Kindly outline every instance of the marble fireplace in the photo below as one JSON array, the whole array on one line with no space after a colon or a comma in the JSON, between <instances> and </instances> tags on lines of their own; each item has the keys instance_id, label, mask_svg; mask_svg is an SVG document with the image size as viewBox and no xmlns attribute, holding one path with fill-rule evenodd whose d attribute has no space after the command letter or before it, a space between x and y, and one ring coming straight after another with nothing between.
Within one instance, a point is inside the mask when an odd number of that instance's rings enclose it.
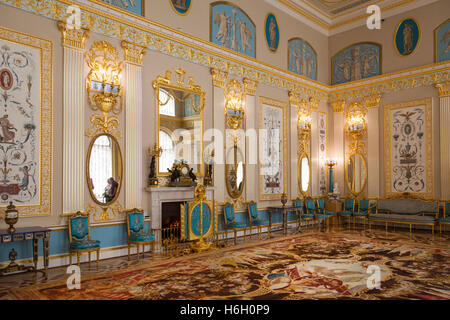
<instances>
[{"instance_id":1,"label":"marble fireplace","mask_svg":"<svg viewBox=\"0 0 450 320\"><path fill-rule=\"evenodd\" d=\"M163 211L163 203L179 203L187 201L193 201L194 197L194 187L156 187L154 188L146 188L146 191L150 193L150 211L151 225L153 230L157 230L163 227L162 215ZM206 187L206 194L207 200L213 200L214 196L214 187Z\"/></svg>"}]
</instances>

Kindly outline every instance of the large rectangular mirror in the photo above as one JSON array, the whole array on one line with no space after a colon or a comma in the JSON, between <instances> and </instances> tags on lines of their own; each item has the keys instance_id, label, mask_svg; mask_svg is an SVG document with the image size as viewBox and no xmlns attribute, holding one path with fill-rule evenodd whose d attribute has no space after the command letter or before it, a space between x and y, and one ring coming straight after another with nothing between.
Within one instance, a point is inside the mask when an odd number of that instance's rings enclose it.
<instances>
[{"instance_id":1,"label":"large rectangular mirror","mask_svg":"<svg viewBox=\"0 0 450 320\"><path fill-rule=\"evenodd\" d=\"M158 176L170 175L169 171L175 162L179 162L184 161L192 169L196 176L203 176L204 169L203 154L203 145L204 117L203 113L205 94L198 85L194 85L193 78L189 77L187 86L184 83L185 72L180 69L175 69L175 81L172 81L172 74L169 70L164 77L159 77L154 82L157 110L157 144L160 149L159 157L156 166Z\"/></svg>"}]
</instances>

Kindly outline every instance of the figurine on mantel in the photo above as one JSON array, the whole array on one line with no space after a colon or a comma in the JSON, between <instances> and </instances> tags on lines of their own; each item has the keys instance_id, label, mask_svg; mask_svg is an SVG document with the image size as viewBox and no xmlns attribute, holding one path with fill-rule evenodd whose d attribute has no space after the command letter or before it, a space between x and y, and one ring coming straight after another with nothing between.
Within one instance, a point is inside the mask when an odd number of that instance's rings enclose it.
<instances>
[{"instance_id":1,"label":"figurine on mantel","mask_svg":"<svg viewBox=\"0 0 450 320\"><path fill-rule=\"evenodd\" d=\"M339 188L339 186L337 182L334 185L333 191L333 195L335 198L339 198L340 193Z\"/></svg>"}]
</instances>

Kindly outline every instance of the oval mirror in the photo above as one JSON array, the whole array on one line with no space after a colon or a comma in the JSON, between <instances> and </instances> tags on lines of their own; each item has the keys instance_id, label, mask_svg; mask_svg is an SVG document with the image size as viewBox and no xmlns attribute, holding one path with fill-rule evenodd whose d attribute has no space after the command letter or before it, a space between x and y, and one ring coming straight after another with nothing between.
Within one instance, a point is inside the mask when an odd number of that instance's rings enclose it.
<instances>
[{"instance_id":1,"label":"oval mirror","mask_svg":"<svg viewBox=\"0 0 450 320\"><path fill-rule=\"evenodd\" d=\"M309 158L307 154L303 154L299 159L298 166L298 179L299 189L300 191L303 195L307 195L310 187L310 162Z\"/></svg>"},{"instance_id":2,"label":"oval mirror","mask_svg":"<svg viewBox=\"0 0 450 320\"><path fill-rule=\"evenodd\" d=\"M346 174L347 185L350 192L356 195L360 194L364 190L366 182L367 176L367 171L366 164L365 160L361 154L354 154L350 156L347 165L347 176Z\"/></svg>"},{"instance_id":3,"label":"oval mirror","mask_svg":"<svg viewBox=\"0 0 450 320\"><path fill-rule=\"evenodd\" d=\"M245 179L245 172L244 157L241 150L236 145L228 150L227 155L227 161L225 167L225 177L227 190L229 195L234 199L239 198L243 192Z\"/></svg>"},{"instance_id":4,"label":"oval mirror","mask_svg":"<svg viewBox=\"0 0 450 320\"><path fill-rule=\"evenodd\" d=\"M114 137L108 134L100 134L92 139L88 150L87 161L87 178L88 186L92 199L98 204L103 206L112 204L116 200L119 195L123 178L122 156L118 142Z\"/></svg>"}]
</instances>

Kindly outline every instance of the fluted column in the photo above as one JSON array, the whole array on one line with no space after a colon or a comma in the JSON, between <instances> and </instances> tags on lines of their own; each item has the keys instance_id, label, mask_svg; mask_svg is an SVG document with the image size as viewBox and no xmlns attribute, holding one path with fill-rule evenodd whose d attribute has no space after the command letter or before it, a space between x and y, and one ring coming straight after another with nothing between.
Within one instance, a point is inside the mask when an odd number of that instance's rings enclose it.
<instances>
[{"instance_id":1,"label":"fluted column","mask_svg":"<svg viewBox=\"0 0 450 320\"><path fill-rule=\"evenodd\" d=\"M222 146L224 145L225 129L225 116L224 112L225 102L225 98L224 89L226 80L228 76L227 72L216 69L211 69L213 89L213 98L214 120L214 128L222 132L223 133L222 142ZM225 183L225 169L224 162L214 164L214 184L215 188L214 193L215 200L219 202L223 202L227 193ZM219 157L220 150L215 150L215 157ZM218 160L224 160L224 156L223 159ZM218 139L218 137L214 138ZM218 143L216 139L216 143Z\"/></svg>"},{"instance_id":2,"label":"fluted column","mask_svg":"<svg viewBox=\"0 0 450 320\"><path fill-rule=\"evenodd\" d=\"M142 194L145 187L144 182L144 169L143 165L144 161L145 149L142 143L142 107L143 103L142 96L142 60L145 50L143 47L124 41L123 40L122 45L124 51L125 77L125 86L126 90L125 99L125 173L124 177L125 187L125 205L127 209L139 208L143 208L142 198Z\"/></svg>"},{"instance_id":3,"label":"fluted column","mask_svg":"<svg viewBox=\"0 0 450 320\"><path fill-rule=\"evenodd\" d=\"M58 26L62 33L63 57L64 62L63 69L64 74L63 79L63 210L62 215L73 213L79 211L84 211L84 198L86 182L85 174L85 160L84 135L85 129L84 124L86 95L85 94L84 65L84 58L85 40L88 36L88 31L84 29L69 28L65 23L59 21Z\"/></svg>"},{"instance_id":4,"label":"fluted column","mask_svg":"<svg viewBox=\"0 0 450 320\"><path fill-rule=\"evenodd\" d=\"M245 199L248 201L256 201L258 198L258 172L257 157L256 158L256 163L250 163L251 157L257 156L257 152L255 153L257 142L257 136L249 134L245 146L246 152L245 157L246 169L245 186L246 195ZM245 121L248 132L252 132L251 128L257 130L258 126L256 121L257 117L256 111L258 107L256 103L256 99L255 94L258 83L257 81L245 78L243 79L244 85L244 91L246 95L246 117Z\"/></svg>"},{"instance_id":5,"label":"fluted column","mask_svg":"<svg viewBox=\"0 0 450 320\"><path fill-rule=\"evenodd\" d=\"M367 184L368 188L368 197L379 197L380 195L379 191L380 183L380 164L379 135L380 137L379 128L379 106L381 95L374 95L372 96L368 96L364 98L368 112L367 116L368 118L368 150L367 154L368 172L368 180Z\"/></svg>"},{"instance_id":6,"label":"fluted column","mask_svg":"<svg viewBox=\"0 0 450 320\"><path fill-rule=\"evenodd\" d=\"M341 100L332 103L334 123L334 158L337 162L337 163L334 169L334 183L338 183L339 189L341 196L345 196L345 165L344 132L344 124L345 126L344 115L345 101Z\"/></svg>"},{"instance_id":7,"label":"fluted column","mask_svg":"<svg viewBox=\"0 0 450 320\"><path fill-rule=\"evenodd\" d=\"M319 122L318 111L318 104L315 99L310 99L311 115L311 124L312 122L311 131L311 156L310 154L311 160L311 193L313 197L319 196L320 194L319 171L320 173L319 162L319 125L318 120Z\"/></svg>"},{"instance_id":8,"label":"fluted column","mask_svg":"<svg viewBox=\"0 0 450 320\"><path fill-rule=\"evenodd\" d=\"M441 191L441 199L450 199L450 130L450 82L448 81L446 82L435 84L439 91L440 103L440 154L441 158L440 165L441 175L440 173Z\"/></svg>"}]
</instances>

